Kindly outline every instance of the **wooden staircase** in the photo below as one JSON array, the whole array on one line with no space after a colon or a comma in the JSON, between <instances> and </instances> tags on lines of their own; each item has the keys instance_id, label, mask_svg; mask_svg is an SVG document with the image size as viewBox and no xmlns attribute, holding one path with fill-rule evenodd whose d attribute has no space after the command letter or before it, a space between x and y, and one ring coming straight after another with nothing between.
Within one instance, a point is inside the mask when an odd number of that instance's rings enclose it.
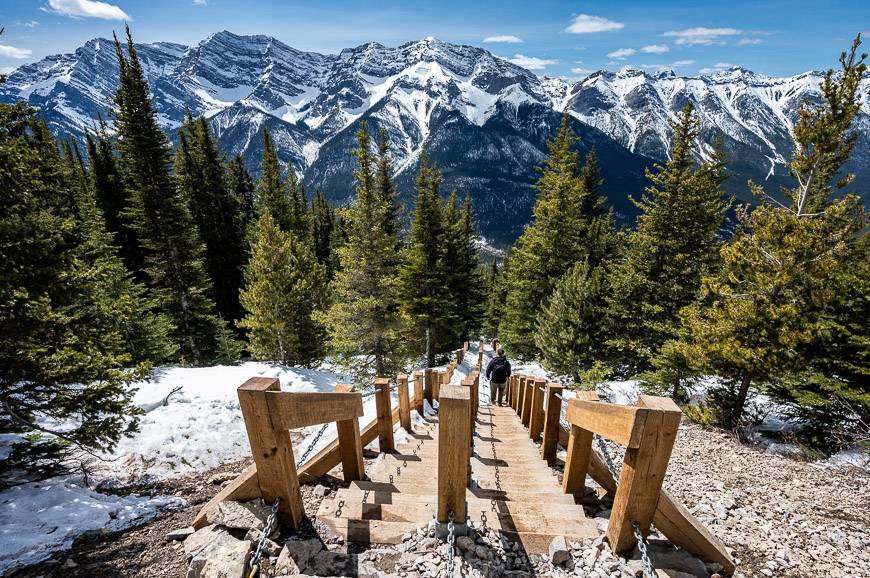
<instances>
[{"instance_id":1,"label":"wooden staircase","mask_svg":"<svg viewBox=\"0 0 870 578\"><path fill-rule=\"evenodd\" d=\"M494 528L507 538L521 541L527 553L545 553L552 539L559 534L574 540L592 539L600 533L594 521L586 518L582 506L575 504L573 496L565 493L515 413L508 407L479 407L475 422L474 446L471 460L471 477L473 482L466 492L468 519L475 528ZM367 470L369 481L353 481L348 488L339 490L334 496L323 501L316 518L348 541L391 544L400 542L403 535L431 522L437 508L438 436L438 418L427 418L425 426L414 431L411 442L397 445L395 454L383 453Z\"/></svg>"}]
</instances>

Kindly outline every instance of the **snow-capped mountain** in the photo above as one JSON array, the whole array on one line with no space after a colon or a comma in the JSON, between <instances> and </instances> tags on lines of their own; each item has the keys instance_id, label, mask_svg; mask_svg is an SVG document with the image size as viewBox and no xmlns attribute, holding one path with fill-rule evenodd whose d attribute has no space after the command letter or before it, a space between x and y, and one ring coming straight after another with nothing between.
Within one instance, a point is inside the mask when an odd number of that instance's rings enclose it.
<instances>
[{"instance_id":1,"label":"snow-capped mountain","mask_svg":"<svg viewBox=\"0 0 870 578\"><path fill-rule=\"evenodd\" d=\"M226 154L241 153L256 171L264 128L272 133L282 161L301 173L308 188L320 187L335 202L345 201L352 193L354 135L362 119L387 132L399 187L408 202L412 196L414 172L423 144L445 173L445 191L454 188L473 197L484 235L500 244L514 239L528 219L534 198L535 167L546 153L546 140L558 124L560 112L567 108L574 118L582 149L595 146L602 161L606 192L618 212L629 217L632 209L626 195L643 191L643 168L667 157L668 121L690 98L697 103L705 129L700 155L721 135L731 156L735 190L749 178L779 184L791 149L789 130L801 101L817 95L821 74L813 72L787 79L768 78L738 69L699 78L680 78L671 73L652 75L639 71L598 72L571 86L560 79L542 77L479 48L427 38L393 48L370 42L332 56L300 51L267 36L240 36L221 31L190 47L169 43L137 44L163 126L170 132L179 126L187 111L208 117ZM70 54L49 57L15 70L0 89L0 101L26 100L41 109L55 134L81 138L99 115L110 117L118 73L113 41L95 38ZM867 140L870 130L868 97L870 82L863 83L864 112L859 127L863 134L856 149L862 182L870 182Z\"/></svg>"}]
</instances>

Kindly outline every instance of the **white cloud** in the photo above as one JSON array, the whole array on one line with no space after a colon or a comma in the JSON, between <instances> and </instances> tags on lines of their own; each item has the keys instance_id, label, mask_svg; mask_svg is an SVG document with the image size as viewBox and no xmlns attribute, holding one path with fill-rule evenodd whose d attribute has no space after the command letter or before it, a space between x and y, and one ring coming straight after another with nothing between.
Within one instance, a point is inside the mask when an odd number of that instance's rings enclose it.
<instances>
[{"instance_id":1,"label":"white cloud","mask_svg":"<svg viewBox=\"0 0 870 578\"><path fill-rule=\"evenodd\" d=\"M516 36L512 35L496 35L494 36L490 36L483 39L483 43L521 43L524 41L522 39Z\"/></svg>"},{"instance_id":2,"label":"white cloud","mask_svg":"<svg viewBox=\"0 0 870 578\"><path fill-rule=\"evenodd\" d=\"M755 45L760 44L764 41L759 38L747 38L745 37L740 39L737 43L738 46L751 45Z\"/></svg>"},{"instance_id":3,"label":"white cloud","mask_svg":"<svg viewBox=\"0 0 870 578\"><path fill-rule=\"evenodd\" d=\"M666 53L670 50L668 46L664 44L655 44L651 45L648 45L641 48L641 52L653 54L662 54Z\"/></svg>"},{"instance_id":4,"label":"white cloud","mask_svg":"<svg viewBox=\"0 0 870 578\"><path fill-rule=\"evenodd\" d=\"M193 5L202 6L208 5L207 4L207 0L193 0Z\"/></svg>"},{"instance_id":5,"label":"white cloud","mask_svg":"<svg viewBox=\"0 0 870 578\"><path fill-rule=\"evenodd\" d=\"M607 57L614 59L620 60L624 60L626 58L635 54L637 50L630 48L621 48L617 50L609 53L608 52Z\"/></svg>"},{"instance_id":6,"label":"white cloud","mask_svg":"<svg viewBox=\"0 0 870 578\"><path fill-rule=\"evenodd\" d=\"M717 43L721 43L720 37L733 36L743 34L740 30L732 28L717 28L696 27L678 31L669 31L664 33L663 36L676 38L675 43L679 45L707 45Z\"/></svg>"},{"instance_id":7,"label":"white cloud","mask_svg":"<svg viewBox=\"0 0 870 578\"><path fill-rule=\"evenodd\" d=\"M686 59L682 60L678 60L668 64L642 64L641 67L645 69L653 70L658 72L669 71L690 66L696 62L695 60Z\"/></svg>"},{"instance_id":8,"label":"white cloud","mask_svg":"<svg viewBox=\"0 0 870 578\"><path fill-rule=\"evenodd\" d=\"M580 14L573 19L572 23L563 31L571 33L580 34L603 32L624 29L624 24L620 22L616 22L602 17L584 14Z\"/></svg>"},{"instance_id":9,"label":"white cloud","mask_svg":"<svg viewBox=\"0 0 870 578\"><path fill-rule=\"evenodd\" d=\"M571 68L571 73L575 75L580 75L584 76L592 73L595 70L584 68L577 67L575 68Z\"/></svg>"},{"instance_id":10,"label":"white cloud","mask_svg":"<svg viewBox=\"0 0 870 578\"><path fill-rule=\"evenodd\" d=\"M97 18L109 20L133 20L130 16L119 7L115 5L95 0L48 0L48 7L43 7L44 11L54 12L66 16L74 18Z\"/></svg>"},{"instance_id":11,"label":"white cloud","mask_svg":"<svg viewBox=\"0 0 870 578\"><path fill-rule=\"evenodd\" d=\"M31 20L29 21L20 21L16 22L16 25L19 26L29 28L34 28L38 26L39 26L39 22L35 20Z\"/></svg>"},{"instance_id":12,"label":"white cloud","mask_svg":"<svg viewBox=\"0 0 870 578\"><path fill-rule=\"evenodd\" d=\"M722 62L716 62L713 67L706 67L699 70L699 74L712 74L716 72L724 71L733 68L740 66L732 63Z\"/></svg>"},{"instance_id":13,"label":"white cloud","mask_svg":"<svg viewBox=\"0 0 870 578\"><path fill-rule=\"evenodd\" d=\"M539 70L543 69L547 66L557 64L559 60L551 59L543 59L535 57L531 57L520 54L515 54L513 58L509 59L509 61L519 66L532 70Z\"/></svg>"},{"instance_id":14,"label":"white cloud","mask_svg":"<svg viewBox=\"0 0 870 578\"><path fill-rule=\"evenodd\" d=\"M9 58L18 59L25 59L31 56L32 52L30 49L25 49L7 45L0 44L0 56Z\"/></svg>"}]
</instances>

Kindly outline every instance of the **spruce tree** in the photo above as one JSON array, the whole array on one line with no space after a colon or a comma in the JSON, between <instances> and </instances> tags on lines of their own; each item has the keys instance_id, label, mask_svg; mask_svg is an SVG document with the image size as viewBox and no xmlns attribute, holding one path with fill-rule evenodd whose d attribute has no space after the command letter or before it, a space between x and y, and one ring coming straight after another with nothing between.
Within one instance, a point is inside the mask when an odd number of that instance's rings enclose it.
<instances>
[{"instance_id":1,"label":"spruce tree","mask_svg":"<svg viewBox=\"0 0 870 578\"><path fill-rule=\"evenodd\" d=\"M335 212L329 205L325 197L318 188L312 203L311 214L311 234L314 253L319 263L325 267L327 280L331 280L335 270L332 252L333 233L335 226Z\"/></svg>"},{"instance_id":2,"label":"spruce tree","mask_svg":"<svg viewBox=\"0 0 870 578\"><path fill-rule=\"evenodd\" d=\"M507 265L507 259L501 268L499 268L498 262L493 260L484 279L483 286L483 291L485 295L485 306L483 314L483 330L484 334L490 337L495 338L499 336L499 329L501 318L503 314L504 302L506 294L506 286L504 282L504 270Z\"/></svg>"},{"instance_id":3,"label":"spruce tree","mask_svg":"<svg viewBox=\"0 0 870 578\"><path fill-rule=\"evenodd\" d=\"M531 358L538 352L534 342L536 318L542 303L550 294L556 281L578 261L589 256L585 243L589 224L596 216L583 214L584 203L589 199L575 149L576 138L570 126L570 116L565 113L557 133L548 144L549 152L541 167L541 176L535 186L537 198L533 213L533 222L526 227L514 246L514 260L506 279L508 289L503 318L500 325L500 335L516 356Z\"/></svg>"},{"instance_id":4,"label":"spruce tree","mask_svg":"<svg viewBox=\"0 0 870 578\"><path fill-rule=\"evenodd\" d=\"M176 151L174 164L176 179L182 195L190 200L191 212L205 246L204 259L214 290L214 297L218 312L226 320L233 321L241 318L242 310L239 299L246 248L243 209L243 200L228 186L223 159L213 139L207 122L202 116L195 120L188 117L179 134L179 145Z\"/></svg>"},{"instance_id":5,"label":"spruce tree","mask_svg":"<svg viewBox=\"0 0 870 578\"><path fill-rule=\"evenodd\" d=\"M411 226L408 246L405 251L400 270L400 300L403 317L406 321L409 341L423 351L429 368L434 366L438 347L445 347L449 341L455 320L453 313L455 309L448 286L443 256L444 228L444 219L442 215L442 203L439 190L443 178L437 168L429 162L425 145L421 153L416 181L417 194Z\"/></svg>"},{"instance_id":6,"label":"spruce tree","mask_svg":"<svg viewBox=\"0 0 870 578\"><path fill-rule=\"evenodd\" d=\"M281 170L271 136L267 129L263 131L263 148L261 164L261 174L257 182L257 194L259 205L258 214L268 210L278 225L286 232L294 230L294 205L295 199L291 200L284 188L281 177Z\"/></svg>"},{"instance_id":7,"label":"spruce tree","mask_svg":"<svg viewBox=\"0 0 870 578\"><path fill-rule=\"evenodd\" d=\"M289 231L293 232L301 241L311 243L311 228L309 210L304 185L300 182L292 167L288 167L287 189L287 194L290 205L290 227Z\"/></svg>"},{"instance_id":8,"label":"spruce tree","mask_svg":"<svg viewBox=\"0 0 870 578\"><path fill-rule=\"evenodd\" d=\"M331 349L340 355L358 382L369 382L375 375L387 376L401 364L399 325L395 298L396 274L392 252L397 240L381 228L387 208L378 194L374 160L371 151L371 140L366 122L361 122L357 135L358 147L353 153L359 166L354 174L356 181L356 200L345 212L345 228L348 240L335 250L341 263L332 284L334 299L325 316Z\"/></svg>"},{"instance_id":9,"label":"spruce tree","mask_svg":"<svg viewBox=\"0 0 870 578\"><path fill-rule=\"evenodd\" d=\"M788 192L789 206L770 200L757 185L752 187L761 202L757 208L738 211L742 228L722 250L722 274L705 278L700 301L682 312L688 335L676 345L685 359L692 360L698 372L714 373L728 379L732 385L724 399L728 426L740 423L751 384L773 383L773 392L785 400L822 410L836 398L866 399L866 381L858 372L853 382L848 367L853 350L862 340L850 343L853 332L842 325L842 313L856 307L849 292L841 293L844 272L855 252L857 238L867 221L858 196L851 194L832 199L832 193L849 185L852 176L839 177L857 139L851 128L859 109L858 85L866 69L865 54L859 56L860 34L848 53L841 54L839 75L829 70L822 84L822 98L817 104L805 103L794 129L796 148L791 170L799 185ZM846 373L842 373L824 357L835 353L842 343ZM866 336L866 324L856 331Z\"/></svg>"},{"instance_id":10,"label":"spruce tree","mask_svg":"<svg viewBox=\"0 0 870 578\"><path fill-rule=\"evenodd\" d=\"M126 57L119 41L115 37L115 48L119 64L119 87L115 97L117 108L116 126L119 136L120 165L125 185L130 195L130 204L125 214L137 236L145 258L143 271L149 288L156 299L161 312L169 317L173 325L172 339L178 345L181 362L200 364L215 360L234 361L239 351L228 337L228 328L217 314L212 295L212 289L203 260L203 248L197 227L190 211L189 200L178 186L171 172L171 154L168 139L159 126L146 79L128 28Z\"/></svg>"},{"instance_id":11,"label":"spruce tree","mask_svg":"<svg viewBox=\"0 0 870 578\"><path fill-rule=\"evenodd\" d=\"M601 322L606 310L605 296L609 287L606 282L606 274L603 267L591 268L586 260L577 264L557 282L553 293L547 300L538 317L535 337L536 345L541 352L541 359L545 368L558 374L571 376L578 383L583 372L590 370L601 357L600 348L605 336L605 327Z\"/></svg>"},{"instance_id":12,"label":"spruce tree","mask_svg":"<svg viewBox=\"0 0 870 578\"><path fill-rule=\"evenodd\" d=\"M136 411L128 383L143 376L139 368L133 369L134 360L121 326L138 304L115 291L115 284L126 279L122 268L104 258L108 235L95 235L96 213L82 217L81 168L65 166L48 128L25 103L0 105L0 181L4 201L0 205L0 355L0 432L18 434L16 443L0 459L0 486L36 477L56 475L72 464L70 451L79 447L89 451L111 450L123 435L136 429Z\"/></svg>"},{"instance_id":13,"label":"spruce tree","mask_svg":"<svg viewBox=\"0 0 870 578\"><path fill-rule=\"evenodd\" d=\"M389 144L387 140L385 128L381 127L378 134L378 153L376 175L378 193L386 209L382 226L388 235L398 240L400 232L399 217L399 207L397 201L397 192L392 180L392 165L389 153ZM399 244L397 242L396 255L398 259Z\"/></svg>"},{"instance_id":14,"label":"spruce tree","mask_svg":"<svg viewBox=\"0 0 870 578\"><path fill-rule=\"evenodd\" d=\"M457 340L460 344L471 339L472 335L482 327L482 317L485 305L486 295L483 291L480 258L475 242L477 232L470 196L466 195L461 211L451 229L450 235L455 238L454 246L456 252L452 261L453 269L448 268L449 281L448 288L450 289L455 310Z\"/></svg>"},{"instance_id":15,"label":"spruce tree","mask_svg":"<svg viewBox=\"0 0 870 578\"><path fill-rule=\"evenodd\" d=\"M256 219L256 207L255 184L246 168L244 161L239 153L231 159L227 165L226 173L227 177L227 187L230 193L241 201L242 229L246 232Z\"/></svg>"},{"instance_id":16,"label":"spruce tree","mask_svg":"<svg viewBox=\"0 0 870 578\"><path fill-rule=\"evenodd\" d=\"M245 288L241 293L241 301L246 311L245 317L239 322L239 326L248 330L248 347L254 358L292 365L309 365L321 355L324 335L320 324L314 320L314 313L323 307L325 282L323 268L317 261L307 244L301 241L293 234L280 229L267 209L260 217L256 225L256 232L251 249L251 257L245 272Z\"/></svg>"},{"instance_id":17,"label":"spruce tree","mask_svg":"<svg viewBox=\"0 0 870 578\"><path fill-rule=\"evenodd\" d=\"M631 199L640 211L636 230L629 233L627 255L615 263L610 278L613 290L608 300L608 316L612 337L608 343L611 348L612 363L623 367L629 374L650 369L654 357L664 342L677 336L679 328L678 311L695 300L703 275L715 272L718 263L720 242L717 233L728 205L719 188L725 177L722 154L716 150L708 160L698 163L693 160L691 150L698 137L700 124L694 113L694 106L690 101L672 124L671 156L667 163L646 172L651 184L639 200Z\"/></svg>"}]
</instances>

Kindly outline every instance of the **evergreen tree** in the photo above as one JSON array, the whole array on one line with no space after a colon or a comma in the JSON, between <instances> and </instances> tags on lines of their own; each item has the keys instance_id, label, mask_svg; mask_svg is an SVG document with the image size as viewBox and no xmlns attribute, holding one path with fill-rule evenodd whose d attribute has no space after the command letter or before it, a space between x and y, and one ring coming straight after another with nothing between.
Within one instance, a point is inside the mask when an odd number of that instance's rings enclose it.
<instances>
[{"instance_id":1,"label":"evergreen tree","mask_svg":"<svg viewBox=\"0 0 870 578\"><path fill-rule=\"evenodd\" d=\"M485 335L495 338L499 336L499 328L504 306L507 291L504 279L505 278L504 271L507 267L507 258L500 269L498 263L495 259L491 264L488 272L484 279L483 290L486 296L486 302L485 309L483 313L483 330Z\"/></svg>"},{"instance_id":2,"label":"evergreen tree","mask_svg":"<svg viewBox=\"0 0 870 578\"><path fill-rule=\"evenodd\" d=\"M501 336L516 356L531 357L538 353L534 341L536 318L542 303L550 294L556 281L577 262L590 256L586 244L590 225L597 215L584 213L584 205L592 206L598 211L597 203L590 200L590 196L597 195L597 191L586 191L584 179L597 183L600 179L594 164L585 175L580 169L575 145L577 140L570 126L570 116L566 113L556 134L548 144L549 153L541 168L541 176L535 186L537 197L532 224L527 226L515 244L513 264L506 278L508 289L502 322L499 329Z\"/></svg>"},{"instance_id":3,"label":"evergreen tree","mask_svg":"<svg viewBox=\"0 0 870 578\"><path fill-rule=\"evenodd\" d=\"M227 188L229 193L241 201L242 227L245 232L253 224L256 218L256 206L255 185L250 175L245 166L244 161L241 155L237 154L228 163L226 172L227 176Z\"/></svg>"},{"instance_id":4,"label":"evergreen tree","mask_svg":"<svg viewBox=\"0 0 870 578\"><path fill-rule=\"evenodd\" d=\"M301 241L292 233L287 233L279 228L267 209L260 217L256 226L256 236L252 244L251 257L245 272L245 288L241 293L241 300L247 313L238 325L248 330L249 350L256 359L272 360L291 365L309 365L322 354L323 331L312 315L323 307L325 282L324 273L307 244Z\"/></svg>"},{"instance_id":5,"label":"evergreen tree","mask_svg":"<svg viewBox=\"0 0 870 578\"><path fill-rule=\"evenodd\" d=\"M387 209L378 193L370 136L366 122L361 122L357 133L358 147L353 153L360 167L355 171L357 200L345 211L346 243L335 249L340 260L340 269L336 272L333 284L334 301L325 315L331 348L342 356L357 381L366 382L375 375L387 376L400 365L399 326L395 300L396 274L391 253L397 240L381 228Z\"/></svg>"},{"instance_id":6,"label":"evergreen tree","mask_svg":"<svg viewBox=\"0 0 870 578\"><path fill-rule=\"evenodd\" d=\"M159 127L145 76L131 37L127 28L127 57L116 37L115 48L119 63L120 83L115 99L118 108L116 126L119 136L120 165L125 185L130 194L130 205L124 213L137 236L145 257L144 273L149 287L162 312L169 317L173 325L172 339L178 345L182 362L198 364L218 359L229 361L237 359L238 351L228 339L228 328L216 313L211 287L203 260L203 249L197 228L190 211L189 200L178 187L170 171L171 154L167 137Z\"/></svg>"},{"instance_id":7,"label":"evergreen tree","mask_svg":"<svg viewBox=\"0 0 870 578\"><path fill-rule=\"evenodd\" d=\"M628 235L627 256L615 263L610 279L613 290L608 300L612 338L609 342L614 363L625 367L629 373L651 369L653 358L664 342L677 336L679 326L678 311L696 298L702 275L714 273L718 264L720 242L716 235L728 206L719 188L725 178L724 163L721 153L717 151L707 161L697 164L691 156L691 149L699 134L700 124L694 114L694 106L690 101L672 125L671 156L667 163L646 172L651 182L641 199L633 201L640 211L636 230Z\"/></svg>"},{"instance_id":8,"label":"evergreen tree","mask_svg":"<svg viewBox=\"0 0 870 578\"><path fill-rule=\"evenodd\" d=\"M470 196L466 195L461 212L452 228L451 234L455 239L456 254L454 260L455 269L448 269L448 274L453 277L448 286L452 294L452 300L455 306L455 316L458 330L457 339L460 344L470 339L472 335L481 328L486 295L483 291L479 251L475 245L476 227Z\"/></svg>"},{"instance_id":9,"label":"evergreen tree","mask_svg":"<svg viewBox=\"0 0 870 578\"><path fill-rule=\"evenodd\" d=\"M280 228L286 232L294 230L294 205L295 199L291 200L284 188L281 177L281 170L271 136L267 129L263 131L263 149L261 165L261 175L257 182L257 193L259 204L259 214L268 210Z\"/></svg>"},{"instance_id":10,"label":"evergreen tree","mask_svg":"<svg viewBox=\"0 0 870 578\"><path fill-rule=\"evenodd\" d=\"M392 180L392 166L389 154L389 145L386 135L386 131L381 127L378 134L378 153L376 175L378 193L386 209L382 226L388 235L398 240L400 232L399 217L399 208L397 202L397 192ZM396 251L396 257L398 258L399 245L397 242Z\"/></svg>"},{"instance_id":11,"label":"evergreen tree","mask_svg":"<svg viewBox=\"0 0 870 578\"><path fill-rule=\"evenodd\" d=\"M569 375L579 384L583 372L589 371L600 358L600 347L605 335L605 328L601 322L606 310L605 296L609 288L606 282L606 274L603 267L590 268L588 262L584 261L577 264L557 282L553 293L546 302L538 317L535 338L536 345L541 352L541 359L545 368L558 374Z\"/></svg>"},{"instance_id":12,"label":"evergreen tree","mask_svg":"<svg viewBox=\"0 0 870 578\"><path fill-rule=\"evenodd\" d=\"M113 234L113 243L119 247L120 254L127 269L137 275L144 267L144 258L134 231L126 217L125 210L130 204L130 198L123 181L113 143L103 120L99 119L96 135L87 134L86 139L90 167L91 183L97 204L104 216L107 230Z\"/></svg>"},{"instance_id":13,"label":"evergreen tree","mask_svg":"<svg viewBox=\"0 0 870 578\"><path fill-rule=\"evenodd\" d=\"M134 360L121 327L138 303L120 299L113 286L124 278L123 271L97 256L107 245L96 250L92 242L100 240L88 229L96 223L96 213L80 219L82 189L73 181L81 179L80 169L65 167L49 129L25 103L0 105L0 188L4 199L0 206L0 365L0 432L22 434L0 461L0 487L26 478L56 475L72 464L69 451L77 447L92 451L111 450L120 438L137 427L129 382L143 376L140 368L130 369ZM64 424L54 430L50 423Z\"/></svg>"},{"instance_id":14,"label":"evergreen tree","mask_svg":"<svg viewBox=\"0 0 870 578\"><path fill-rule=\"evenodd\" d=\"M299 182L292 166L288 168L287 188L288 188L287 194L290 204L290 227L289 231L293 232L300 240L307 243L311 243L311 228L308 204L303 184Z\"/></svg>"},{"instance_id":15,"label":"evergreen tree","mask_svg":"<svg viewBox=\"0 0 870 578\"><path fill-rule=\"evenodd\" d=\"M242 199L229 188L223 159L213 139L207 122L202 116L195 120L189 117L179 132L179 145L176 151L174 164L176 179L182 195L190 200L191 212L205 246L204 254L206 267L212 282L217 310L224 319L232 321L241 318L242 310L239 299L246 248Z\"/></svg>"},{"instance_id":16,"label":"evergreen tree","mask_svg":"<svg viewBox=\"0 0 870 578\"><path fill-rule=\"evenodd\" d=\"M448 286L443 257L444 221L442 214L442 203L439 190L442 178L436 166L429 164L425 145L421 153L416 181L417 194L409 241L400 269L400 301L403 317L406 321L410 341L416 345L421 345L429 367L434 366L437 349L449 341L454 325L454 308Z\"/></svg>"},{"instance_id":17,"label":"evergreen tree","mask_svg":"<svg viewBox=\"0 0 870 578\"><path fill-rule=\"evenodd\" d=\"M677 345L682 355L694 363L698 371L719 374L735 383L725 399L728 424L739 424L751 384L774 381L774 393L796 403L823 409L835 397L866 401L866 381L860 373L848 370L854 348L860 349L862 332L866 344L866 321L852 330L841 324L856 306L850 294L837 294L852 256L861 252L856 247L856 237L867 222L858 196L850 194L832 200L831 193L848 185L852 177L837 178L856 141L850 129L859 110L858 85L866 69L866 55L858 56L860 34L849 52L840 55L841 71L837 76L829 69L822 86L822 98L818 104L804 104L794 130L796 152L790 168L799 185L789 192L790 206L767 200L759 186L752 189L763 202L755 210L742 209L739 213L742 229L722 250L722 274L705 278L700 302L682 311L689 335ZM783 375L805 374L790 383ZM841 364L846 371L842 376L835 372ZM838 360L840 351L846 358Z\"/></svg>"},{"instance_id":18,"label":"evergreen tree","mask_svg":"<svg viewBox=\"0 0 870 578\"><path fill-rule=\"evenodd\" d=\"M327 280L331 280L334 274L335 266L332 245L335 226L335 212L329 205L321 191L317 189L312 203L311 216L311 234L314 253L319 263L325 267Z\"/></svg>"}]
</instances>

